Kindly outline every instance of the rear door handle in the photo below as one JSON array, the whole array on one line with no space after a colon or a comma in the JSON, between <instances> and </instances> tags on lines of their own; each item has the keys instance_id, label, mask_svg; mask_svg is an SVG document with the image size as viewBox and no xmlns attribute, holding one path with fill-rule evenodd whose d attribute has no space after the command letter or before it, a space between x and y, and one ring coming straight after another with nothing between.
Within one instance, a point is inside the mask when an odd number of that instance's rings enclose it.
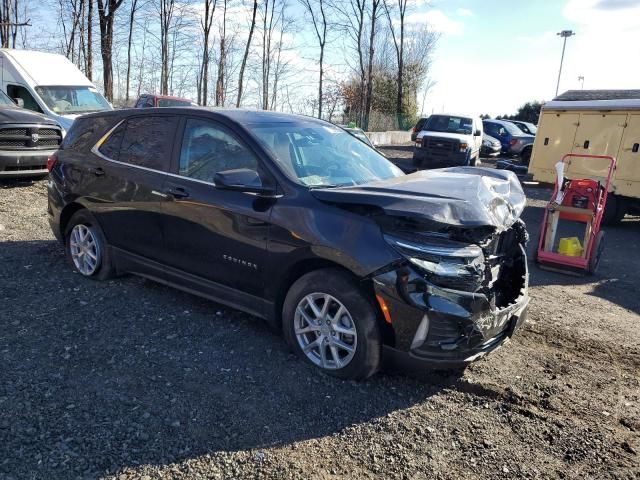
<instances>
[{"instance_id":1,"label":"rear door handle","mask_svg":"<svg viewBox=\"0 0 640 480\"><path fill-rule=\"evenodd\" d=\"M97 167L93 169L93 172L95 176L102 176L106 173L105 172L102 167Z\"/></svg>"},{"instance_id":2,"label":"rear door handle","mask_svg":"<svg viewBox=\"0 0 640 480\"><path fill-rule=\"evenodd\" d=\"M189 197L189 194L184 188L180 187L174 187L167 190L167 193L171 195L175 198L177 199Z\"/></svg>"}]
</instances>

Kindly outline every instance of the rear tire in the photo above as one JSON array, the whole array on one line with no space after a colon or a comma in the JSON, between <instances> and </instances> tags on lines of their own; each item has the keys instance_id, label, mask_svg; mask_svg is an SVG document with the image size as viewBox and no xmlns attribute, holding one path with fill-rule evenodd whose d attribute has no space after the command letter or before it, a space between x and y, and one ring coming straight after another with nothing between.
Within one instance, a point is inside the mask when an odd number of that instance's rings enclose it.
<instances>
[{"instance_id":1,"label":"rear tire","mask_svg":"<svg viewBox=\"0 0 640 480\"><path fill-rule=\"evenodd\" d=\"M64 235L66 256L72 268L84 277L96 280L105 280L115 276L115 270L112 264L111 253L103 232L90 211L82 209L74 213L67 225Z\"/></svg>"},{"instance_id":2,"label":"rear tire","mask_svg":"<svg viewBox=\"0 0 640 480\"><path fill-rule=\"evenodd\" d=\"M532 148L530 147L524 149L521 155L521 163L526 166L529 166L531 156L532 152Z\"/></svg>"},{"instance_id":3,"label":"rear tire","mask_svg":"<svg viewBox=\"0 0 640 480\"><path fill-rule=\"evenodd\" d=\"M605 231L599 231L595 238L591 257L588 264L587 271L589 275L594 275L597 273L600 263L602 254L604 250L605 242Z\"/></svg>"},{"instance_id":4,"label":"rear tire","mask_svg":"<svg viewBox=\"0 0 640 480\"><path fill-rule=\"evenodd\" d=\"M291 349L308 362L326 373L343 379L362 380L372 375L379 369L381 358L381 337L376 309L365 295L355 279L349 273L333 268L327 268L314 271L302 276L290 288L283 305L283 328L285 338Z\"/></svg>"}]
</instances>

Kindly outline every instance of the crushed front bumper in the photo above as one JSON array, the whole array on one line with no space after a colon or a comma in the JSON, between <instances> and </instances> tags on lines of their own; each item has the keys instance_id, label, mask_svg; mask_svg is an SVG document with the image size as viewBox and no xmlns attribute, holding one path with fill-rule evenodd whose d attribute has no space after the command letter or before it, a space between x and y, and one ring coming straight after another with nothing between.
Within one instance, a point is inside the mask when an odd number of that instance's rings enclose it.
<instances>
[{"instance_id":1,"label":"crushed front bumper","mask_svg":"<svg viewBox=\"0 0 640 480\"><path fill-rule=\"evenodd\" d=\"M391 322L387 329L384 348L385 360L403 368L453 368L462 367L498 348L514 335L525 321L529 302L528 289L528 273L526 263L526 255L523 250L520 258L522 277L513 280L521 283L518 293L507 305L496 307L486 295L439 287L426 280L422 274L407 264L373 278L375 293L383 299L389 311Z\"/></svg>"}]
</instances>

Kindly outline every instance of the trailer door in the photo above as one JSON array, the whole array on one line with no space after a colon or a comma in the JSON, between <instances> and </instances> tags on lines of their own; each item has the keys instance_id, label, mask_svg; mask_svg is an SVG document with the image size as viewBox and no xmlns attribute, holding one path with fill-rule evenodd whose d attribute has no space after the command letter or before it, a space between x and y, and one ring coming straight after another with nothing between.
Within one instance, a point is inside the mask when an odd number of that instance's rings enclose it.
<instances>
[{"instance_id":1,"label":"trailer door","mask_svg":"<svg viewBox=\"0 0 640 480\"><path fill-rule=\"evenodd\" d=\"M572 153L581 154L617 156L624 131L627 114L582 113L580 117L579 124L575 137L575 141ZM608 166L607 161L597 160L585 160L581 159L572 161L567 171L569 178L589 177L602 179L607 176Z\"/></svg>"},{"instance_id":2,"label":"trailer door","mask_svg":"<svg viewBox=\"0 0 640 480\"><path fill-rule=\"evenodd\" d=\"M617 167L616 178L638 182L640 182L640 113L633 115L629 115L629 117L623 138L619 154Z\"/></svg>"},{"instance_id":3,"label":"trailer door","mask_svg":"<svg viewBox=\"0 0 640 480\"><path fill-rule=\"evenodd\" d=\"M556 173L555 168L555 164L560 161L563 156L571 151L573 145L579 118L579 113L569 113L543 112L539 122L533 151L533 155L529 171L534 174L536 179L540 181L550 182L554 182Z\"/></svg>"}]
</instances>

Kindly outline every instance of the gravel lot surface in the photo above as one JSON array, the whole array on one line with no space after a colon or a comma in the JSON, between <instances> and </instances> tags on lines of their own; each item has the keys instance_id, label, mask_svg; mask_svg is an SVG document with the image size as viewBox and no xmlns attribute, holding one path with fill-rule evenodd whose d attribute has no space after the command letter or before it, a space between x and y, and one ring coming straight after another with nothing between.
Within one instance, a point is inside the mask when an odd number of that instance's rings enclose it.
<instances>
[{"instance_id":1,"label":"gravel lot surface","mask_svg":"<svg viewBox=\"0 0 640 480\"><path fill-rule=\"evenodd\" d=\"M313 478L483 479L504 478L640 478L640 218L627 218L620 227L607 229L608 243L599 275L592 278L575 278L542 271L531 264L532 302L528 324L509 344L467 369L461 377L440 372L417 375L382 373L364 383L343 382L320 374L289 353L282 338L249 315L131 276L103 283L82 279L68 267L61 247L53 238L46 219L46 180L32 182L0 181L0 479L90 479ZM536 237L548 190L527 187L529 203L523 217ZM388 156L407 157L407 148L387 149Z\"/></svg>"}]
</instances>

